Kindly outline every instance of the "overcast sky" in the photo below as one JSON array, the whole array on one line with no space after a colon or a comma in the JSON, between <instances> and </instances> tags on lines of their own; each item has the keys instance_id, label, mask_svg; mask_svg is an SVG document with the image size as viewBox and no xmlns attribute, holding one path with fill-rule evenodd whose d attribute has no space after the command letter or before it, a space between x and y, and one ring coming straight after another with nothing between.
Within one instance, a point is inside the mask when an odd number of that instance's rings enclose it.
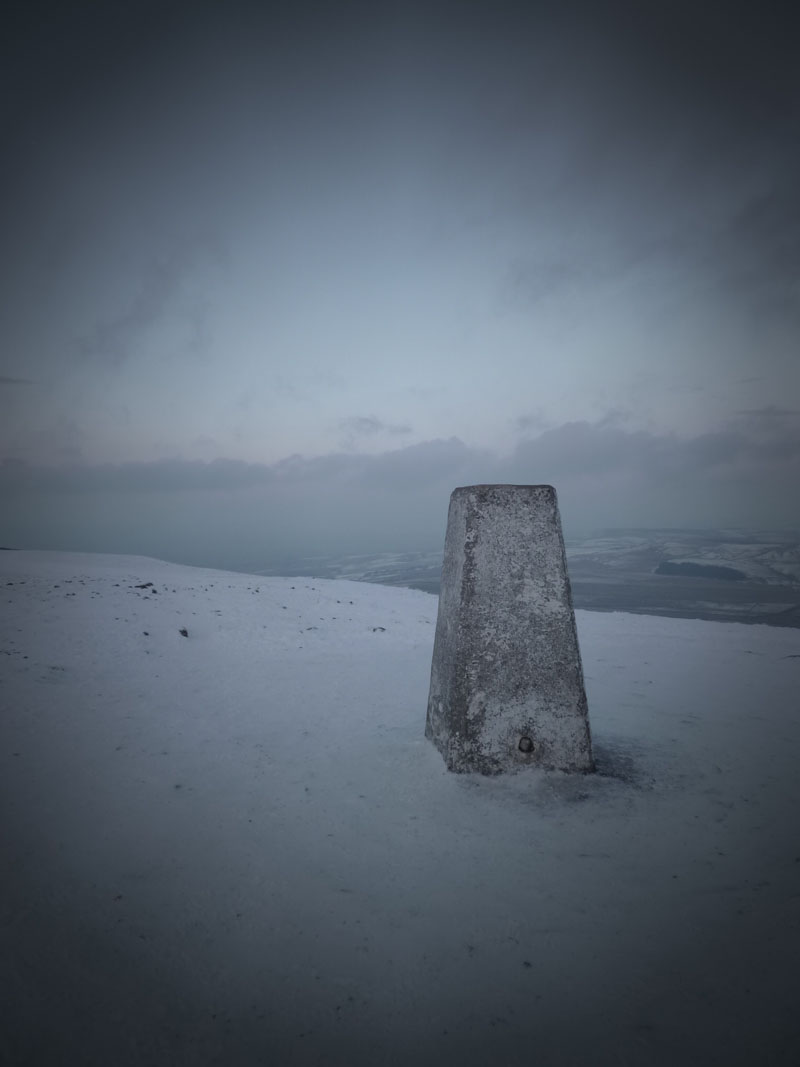
<instances>
[{"instance_id":1,"label":"overcast sky","mask_svg":"<svg viewBox=\"0 0 800 1067\"><path fill-rule=\"evenodd\" d=\"M450 489L477 480L555 483L569 534L609 525L800 525L800 70L787 5L712 3L435 3L155 3L76 3L20 7L2 44L2 318L0 322L0 487L7 499L2 542L151 552L198 537L246 536L274 548L413 548L441 538Z\"/></svg>"}]
</instances>

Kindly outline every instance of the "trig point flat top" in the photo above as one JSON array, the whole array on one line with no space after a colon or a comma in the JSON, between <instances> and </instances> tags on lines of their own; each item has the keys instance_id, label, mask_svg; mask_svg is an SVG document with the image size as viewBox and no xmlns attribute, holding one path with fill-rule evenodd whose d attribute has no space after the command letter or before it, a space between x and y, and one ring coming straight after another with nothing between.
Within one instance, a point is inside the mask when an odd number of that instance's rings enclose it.
<instances>
[{"instance_id":1,"label":"trig point flat top","mask_svg":"<svg viewBox=\"0 0 800 1067\"><path fill-rule=\"evenodd\" d=\"M450 500L425 735L436 744L451 771L493 774L535 766L588 772L593 766L586 698L556 493L550 485L488 485L457 487Z\"/></svg>"}]
</instances>

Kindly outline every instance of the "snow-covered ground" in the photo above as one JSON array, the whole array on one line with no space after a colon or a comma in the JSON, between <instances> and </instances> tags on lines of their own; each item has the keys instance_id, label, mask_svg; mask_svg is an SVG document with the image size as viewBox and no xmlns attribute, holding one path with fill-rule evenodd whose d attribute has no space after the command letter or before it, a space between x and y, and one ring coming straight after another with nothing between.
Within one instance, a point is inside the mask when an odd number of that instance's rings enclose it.
<instances>
[{"instance_id":1,"label":"snow-covered ground","mask_svg":"<svg viewBox=\"0 0 800 1067\"><path fill-rule=\"evenodd\" d=\"M790 1064L798 1054L797 964L800 959L800 634L797 630L616 614L577 612L598 774L573 777L541 770L498 779L452 776L423 734L437 601L427 593L340 581L267 578L178 566L144 558L4 551L0 555L0 794L2 805L2 1064L192 1067L211 1065L580 1065Z\"/></svg>"}]
</instances>

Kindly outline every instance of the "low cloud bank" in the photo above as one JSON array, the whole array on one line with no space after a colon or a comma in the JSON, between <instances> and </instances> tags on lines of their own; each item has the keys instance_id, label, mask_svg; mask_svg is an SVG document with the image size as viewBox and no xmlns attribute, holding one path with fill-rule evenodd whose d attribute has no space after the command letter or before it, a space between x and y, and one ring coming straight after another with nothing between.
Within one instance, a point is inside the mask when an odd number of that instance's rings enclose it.
<instances>
[{"instance_id":1,"label":"low cloud bank","mask_svg":"<svg viewBox=\"0 0 800 1067\"><path fill-rule=\"evenodd\" d=\"M0 528L0 543L14 546L142 553L213 566L267 565L303 554L417 550L441 545L449 495L454 486L482 482L551 483L557 487L567 537L610 526L686 526L800 527L800 419L763 419L753 412L728 428L690 438L628 430L606 423L570 422L520 442L511 455L501 456L469 447L457 438L434 440L374 455L342 452L313 457L292 456L271 465L222 458L209 462L170 459L147 463L40 467L9 459L0 464L0 493L5 502Z\"/></svg>"}]
</instances>

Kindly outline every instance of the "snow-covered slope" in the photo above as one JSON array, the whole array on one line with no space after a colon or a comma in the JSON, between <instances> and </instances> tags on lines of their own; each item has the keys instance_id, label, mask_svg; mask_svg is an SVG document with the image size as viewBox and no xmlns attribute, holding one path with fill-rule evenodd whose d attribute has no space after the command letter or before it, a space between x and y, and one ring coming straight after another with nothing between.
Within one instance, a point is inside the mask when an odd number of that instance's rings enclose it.
<instances>
[{"instance_id":1,"label":"snow-covered slope","mask_svg":"<svg viewBox=\"0 0 800 1067\"><path fill-rule=\"evenodd\" d=\"M2 804L2 1063L59 1065L272 1065L789 1064L797 1054L796 967L800 945L800 775L800 634L795 630L614 614L577 613L598 773L574 777L540 771L497 779L452 776L423 734L437 599L425 593L340 581L268 578L188 568L143 558L3 551L0 555L0 800Z\"/></svg>"}]
</instances>

